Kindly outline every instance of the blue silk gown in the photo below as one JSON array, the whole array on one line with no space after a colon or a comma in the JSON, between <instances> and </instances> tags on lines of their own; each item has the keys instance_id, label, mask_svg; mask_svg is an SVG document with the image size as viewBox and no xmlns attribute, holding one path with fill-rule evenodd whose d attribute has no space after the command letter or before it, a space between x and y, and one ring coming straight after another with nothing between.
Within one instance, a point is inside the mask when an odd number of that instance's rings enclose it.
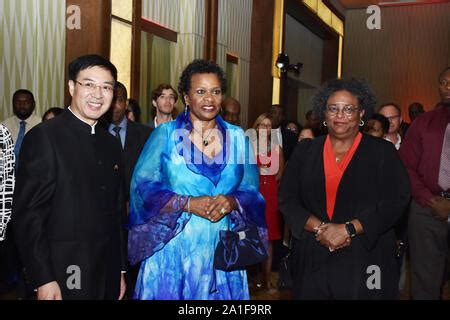
<instances>
[{"instance_id":1,"label":"blue silk gown","mask_svg":"<svg viewBox=\"0 0 450 320\"><path fill-rule=\"evenodd\" d=\"M264 201L258 190L258 171L248 140L241 129L225 122L218 115L216 123L224 138L222 152L213 159L206 158L191 142L187 137L191 128L189 114L180 114L176 120L159 126L153 133L147 142L135 168L131 184L129 228L129 257L132 264L142 261L133 298L147 300L151 299L190 300L249 299L249 293L245 269L228 272L214 269L213 264L215 248L219 240L219 230L229 230L238 223L252 223L257 225L260 235L264 238L268 237L264 219ZM182 210L187 200L187 196L214 196L220 194L235 196L239 203L239 209L233 211L218 222L213 222Z\"/></svg>"}]
</instances>

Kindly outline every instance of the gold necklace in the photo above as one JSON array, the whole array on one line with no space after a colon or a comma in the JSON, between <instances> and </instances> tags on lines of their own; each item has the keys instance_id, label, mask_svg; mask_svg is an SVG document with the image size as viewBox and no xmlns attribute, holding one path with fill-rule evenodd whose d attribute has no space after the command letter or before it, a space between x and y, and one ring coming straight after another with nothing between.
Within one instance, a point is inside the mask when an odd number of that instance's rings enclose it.
<instances>
[{"instance_id":1,"label":"gold necklace","mask_svg":"<svg viewBox=\"0 0 450 320\"><path fill-rule=\"evenodd\" d=\"M198 134L200 135L202 139L202 143L205 147L209 145L209 143L208 139L211 134L216 127L215 125L212 129L208 129L210 130L207 136L205 137L203 137L203 134L198 131L194 126L192 126L193 130Z\"/></svg>"}]
</instances>

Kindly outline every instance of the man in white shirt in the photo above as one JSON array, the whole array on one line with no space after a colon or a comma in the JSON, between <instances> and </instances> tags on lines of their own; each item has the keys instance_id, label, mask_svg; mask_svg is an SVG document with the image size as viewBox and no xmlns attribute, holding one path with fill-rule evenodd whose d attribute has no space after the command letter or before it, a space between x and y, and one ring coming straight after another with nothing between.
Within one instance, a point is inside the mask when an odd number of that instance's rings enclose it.
<instances>
[{"instance_id":1,"label":"man in white shirt","mask_svg":"<svg viewBox=\"0 0 450 320\"><path fill-rule=\"evenodd\" d=\"M153 129L163 123L168 122L173 120L172 115L173 110L178 99L178 95L175 89L171 85L167 84L160 84L157 88L153 90L152 95L152 104L156 109L156 114L154 119L150 120L149 125Z\"/></svg>"},{"instance_id":2,"label":"man in white shirt","mask_svg":"<svg viewBox=\"0 0 450 320\"><path fill-rule=\"evenodd\" d=\"M25 133L29 131L34 126L41 122L41 118L33 114L35 107L35 102L33 94L29 91L24 89L19 89L14 93L12 103L13 101L13 108L14 116L6 119L2 123L10 132L14 142L16 142L17 138L20 128L20 122L23 120L26 124L25 129Z\"/></svg>"},{"instance_id":3,"label":"man in white shirt","mask_svg":"<svg viewBox=\"0 0 450 320\"><path fill-rule=\"evenodd\" d=\"M29 91L25 89L18 89L14 94L12 99L14 116L6 119L2 123L9 131L12 137L15 144L15 148L14 151L17 159L18 157L22 141L25 134L33 127L41 122L41 118L33 114L35 107L35 102L33 94Z\"/></svg>"},{"instance_id":4,"label":"man in white shirt","mask_svg":"<svg viewBox=\"0 0 450 320\"><path fill-rule=\"evenodd\" d=\"M389 103L381 106L379 110L379 113L386 117L389 121L390 125L388 133L385 138L388 141L392 142L397 150L399 150L402 140L400 133L400 124L402 123L401 110L399 106L394 103Z\"/></svg>"}]
</instances>

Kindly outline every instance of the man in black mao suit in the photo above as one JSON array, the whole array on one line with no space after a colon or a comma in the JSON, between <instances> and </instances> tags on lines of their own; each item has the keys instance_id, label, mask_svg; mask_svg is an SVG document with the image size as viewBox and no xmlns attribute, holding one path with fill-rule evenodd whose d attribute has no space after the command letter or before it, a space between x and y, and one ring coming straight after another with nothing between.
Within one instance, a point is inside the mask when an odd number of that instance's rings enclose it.
<instances>
[{"instance_id":1,"label":"man in black mao suit","mask_svg":"<svg viewBox=\"0 0 450 320\"><path fill-rule=\"evenodd\" d=\"M71 105L59 116L35 127L27 134L22 145L20 163L14 196L13 221L17 245L31 286L37 290L37 299L42 300L73 299L121 299L125 292L124 272L126 264L126 247L123 235L122 217L124 212L123 181L120 147L107 131L97 125L97 121L110 107L118 71L111 62L97 55L89 55L77 58L69 64L69 91L72 97Z\"/></svg>"}]
</instances>

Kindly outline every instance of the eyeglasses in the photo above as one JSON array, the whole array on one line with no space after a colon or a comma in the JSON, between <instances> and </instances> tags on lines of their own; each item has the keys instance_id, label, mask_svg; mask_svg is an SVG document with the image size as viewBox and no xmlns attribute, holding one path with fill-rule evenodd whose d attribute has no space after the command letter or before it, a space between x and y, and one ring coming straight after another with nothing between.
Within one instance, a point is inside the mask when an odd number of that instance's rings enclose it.
<instances>
[{"instance_id":1,"label":"eyeglasses","mask_svg":"<svg viewBox=\"0 0 450 320\"><path fill-rule=\"evenodd\" d=\"M445 80L440 80L440 86L445 88L449 86L450 84L450 82L444 79Z\"/></svg>"},{"instance_id":2,"label":"eyeglasses","mask_svg":"<svg viewBox=\"0 0 450 320\"><path fill-rule=\"evenodd\" d=\"M356 111L360 109L358 106L349 105L345 105L340 108L335 104L331 105L328 105L326 108L326 112L331 116L336 116L338 113L342 111L347 117L351 117L355 112Z\"/></svg>"},{"instance_id":3,"label":"eyeglasses","mask_svg":"<svg viewBox=\"0 0 450 320\"><path fill-rule=\"evenodd\" d=\"M114 90L114 88L112 85L106 84L96 84L93 82L85 82L83 83L76 80L74 81L80 85L80 86L84 87L87 91L92 92L96 90L98 86L99 87L100 87L103 94L108 95L108 94L112 94Z\"/></svg>"}]
</instances>

